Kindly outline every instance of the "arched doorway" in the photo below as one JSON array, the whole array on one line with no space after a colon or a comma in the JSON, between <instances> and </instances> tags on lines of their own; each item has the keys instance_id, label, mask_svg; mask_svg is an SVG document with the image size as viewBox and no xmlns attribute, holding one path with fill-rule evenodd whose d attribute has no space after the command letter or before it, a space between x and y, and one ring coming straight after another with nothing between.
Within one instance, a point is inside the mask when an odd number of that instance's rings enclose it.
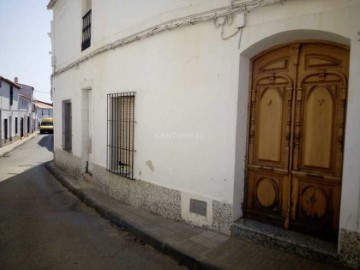
<instances>
[{"instance_id":1,"label":"arched doorway","mask_svg":"<svg viewBox=\"0 0 360 270\"><path fill-rule=\"evenodd\" d=\"M344 135L349 57L349 51L347 47L331 43L313 42L298 42L277 47L255 56L252 60L249 106L247 174L245 201L245 216L251 218L289 228L329 238L336 238L338 229L340 202Z\"/></svg>"}]
</instances>

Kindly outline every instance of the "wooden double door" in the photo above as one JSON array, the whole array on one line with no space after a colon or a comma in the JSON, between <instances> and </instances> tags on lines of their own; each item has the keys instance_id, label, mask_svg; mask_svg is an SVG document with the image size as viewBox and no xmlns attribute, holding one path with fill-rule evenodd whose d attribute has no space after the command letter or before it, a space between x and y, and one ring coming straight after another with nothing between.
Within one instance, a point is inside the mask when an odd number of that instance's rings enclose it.
<instances>
[{"instance_id":1,"label":"wooden double door","mask_svg":"<svg viewBox=\"0 0 360 270\"><path fill-rule=\"evenodd\" d=\"M249 101L249 128L245 213L247 217L328 238L336 238L338 227L340 202L346 104L349 51L346 47L323 43L308 43L304 42L287 45L264 53L254 58L252 62L252 80Z\"/></svg>"}]
</instances>

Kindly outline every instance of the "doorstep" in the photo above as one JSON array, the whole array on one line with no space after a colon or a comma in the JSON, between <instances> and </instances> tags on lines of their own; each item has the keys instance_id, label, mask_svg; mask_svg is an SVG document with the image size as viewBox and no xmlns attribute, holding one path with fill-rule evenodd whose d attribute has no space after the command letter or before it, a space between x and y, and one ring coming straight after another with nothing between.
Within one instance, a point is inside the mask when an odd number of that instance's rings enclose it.
<instances>
[{"instance_id":1,"label":"doorstep","mask_svg":"<svg viewBox=\"0 0 360 270\"><path fill-rule=\"evenodd\" d=\"M268 247L272 247L309 258L324 260L333 263L338 263L337 244L329 242L317 238L292 231L248 219L240 219L233 224L231 228L231 235L239 238L257 243Z\"/></svg>"}]
</instances>

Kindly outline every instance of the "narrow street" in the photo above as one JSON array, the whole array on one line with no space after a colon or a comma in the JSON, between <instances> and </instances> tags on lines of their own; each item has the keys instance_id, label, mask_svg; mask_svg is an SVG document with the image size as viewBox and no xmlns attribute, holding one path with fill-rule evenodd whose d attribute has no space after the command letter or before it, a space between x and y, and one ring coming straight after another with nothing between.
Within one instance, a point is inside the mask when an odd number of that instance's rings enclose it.
<instances>
[{"instance_id":1,"label":"narrow street","mask_svg":"<svg viewBox=\"0 0 360 270\"><path fill-rule=\"evenodd\" d=\"M15 150L0 158L0 270L13 269L185 269L175 261L137 240L126 232L119 229L101 217L92 209L82 203L62 186L57 180L53 178L42 164L53 159L53 135L38 135Z\"/></svg>"}]
</instances>

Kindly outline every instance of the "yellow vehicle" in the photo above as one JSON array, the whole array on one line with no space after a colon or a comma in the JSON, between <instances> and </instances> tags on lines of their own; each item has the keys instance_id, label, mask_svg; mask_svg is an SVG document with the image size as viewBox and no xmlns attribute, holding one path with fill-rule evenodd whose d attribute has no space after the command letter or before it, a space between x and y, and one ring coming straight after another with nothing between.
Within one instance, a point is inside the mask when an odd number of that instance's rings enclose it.
<instances>
[{"instance_id":1,"label":"yellow vehicle","mask_svg":"<svg viewBox=\"0 0 360 270\"><path fill-rule=\"evenodd\" d=\"M49 117L47 118L43 118L40 125L40 134L47 133L53 133L53 118Z\"/></svg>"}]
</instances>

